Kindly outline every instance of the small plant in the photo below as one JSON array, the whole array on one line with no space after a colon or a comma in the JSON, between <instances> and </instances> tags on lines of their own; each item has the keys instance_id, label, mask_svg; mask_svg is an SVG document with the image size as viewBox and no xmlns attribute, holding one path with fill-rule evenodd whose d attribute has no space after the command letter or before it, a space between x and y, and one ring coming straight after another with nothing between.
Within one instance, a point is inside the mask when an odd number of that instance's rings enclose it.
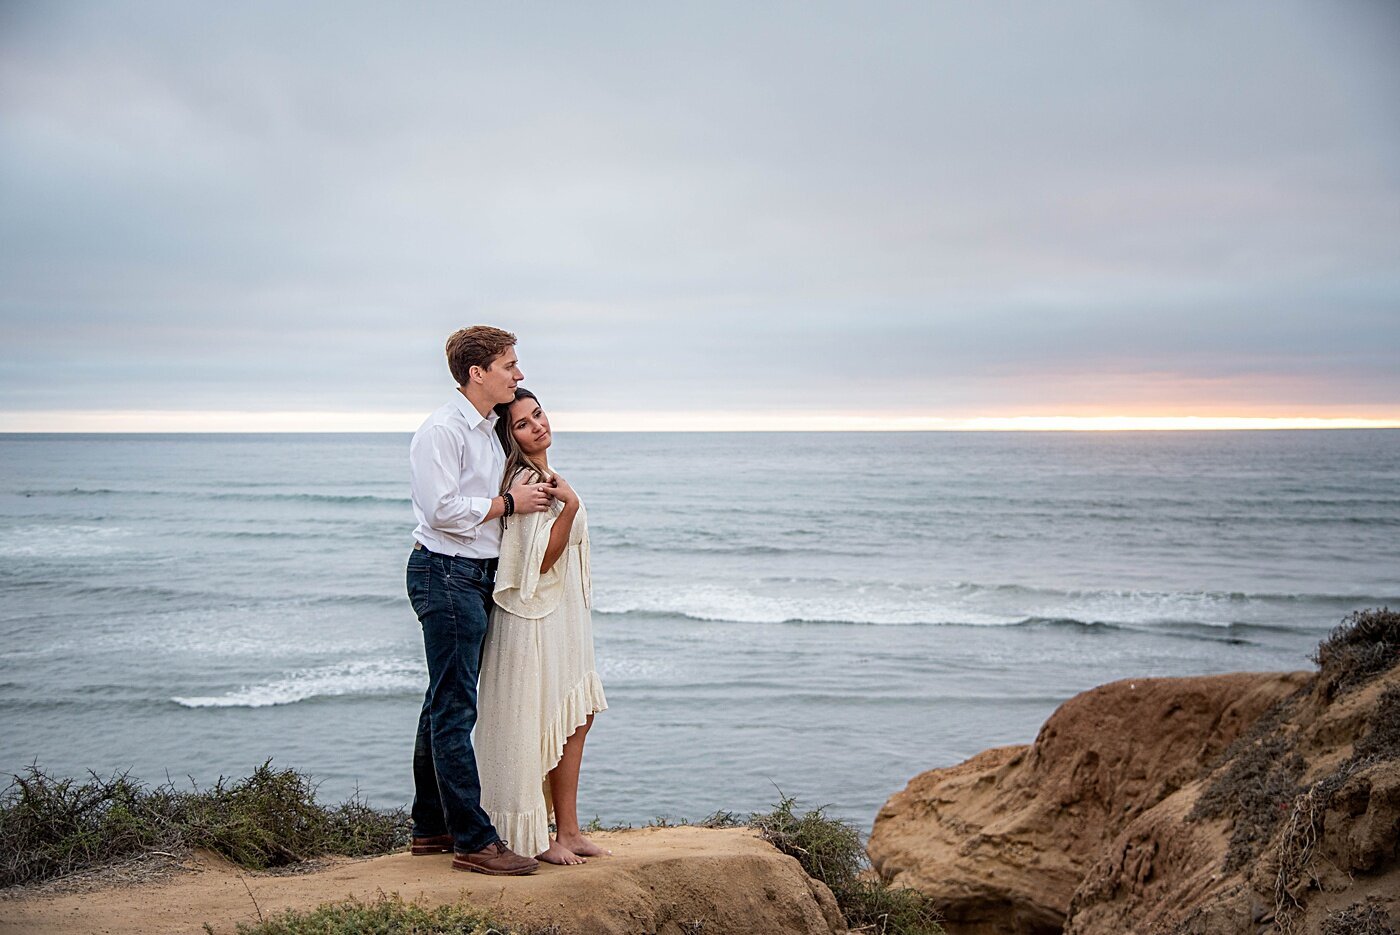
<instances>
[{"instance_id":1,"label":"small plant","mask_svg":"<svg viewBox=\"0 0 1400 935\"><path fill-rule=\"evenodd\" d=\"M664 815L657 815L648 821L645 826L651 828L670 828L690 825L687 819Z\"/></svg>"},{"instance_id":2,"label":"small plant","mask_svg":"<svg viewBox=\"0 0 1400 935\"><path fill-rule=\"evenodd\" d=\"M1343 910L1330 914L1321 924L1321 935L1397 935L1396 930L1390 925L1388 914L1380 906L1359 902Z\"/></svg>"},{"instance_id":3,"label":"small plant","mask_svg":"<svg viewBox=\"0 0 1400 935\"><path fill-rule=\"evenodd\" d=\"M732 812L720 810L713 813L698 823L698 827L717 829L743 827L746 823L741 817Z\"/></svg>"},{"instance_id":4,"label":"small plant","mask_svg":"<svg viewBox=\"0 0 1400 935\"><path fill-rule=\"evenodd\" d=\"M405 903L397 894L390 896L382 895L368 903L355 899L323 905L311 911L288 910L254 924L240 923L237 927L237 935L514 935L514 931L484 913L469 908L447 905L429 909L414 903Z\"/></svg>"},{"instance_id":5,"label":"small plant","mask_svg":"<svg viewBox=\"0 0 1400 935\"><path fill-rule=\"evenodd\" d=\"M621 823L605 824L599 816L595 815L582 829L585 833L606 832L614 832L627 830L631 830L633 826L629 823Z\"/></svg>"},{"instance_id":6,"label":"small plant","mask_svg":"<svg viewBox=\"0 0 1400 935\"><path fill-rule=\"evenodd\" d=\"M798 815L794 798L785 796L771 813L751 816L749 824L779 850L796 858L808 875L826 884L832 891L851 931L881 935L943 935L940 915L929 897L913 889L893 887L880 880L871 878L861 836L851 824L827 817L823 807Z\"/></svg>"}]
</instances>

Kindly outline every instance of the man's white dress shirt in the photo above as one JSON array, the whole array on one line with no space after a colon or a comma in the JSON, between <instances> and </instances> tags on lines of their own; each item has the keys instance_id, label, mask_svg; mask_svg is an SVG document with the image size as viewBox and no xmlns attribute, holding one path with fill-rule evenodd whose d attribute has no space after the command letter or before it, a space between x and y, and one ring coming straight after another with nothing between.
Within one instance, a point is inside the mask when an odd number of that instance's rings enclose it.
<instances>
[{"instance_id":1,"label":"man's white dress shirt","mask_svg":"<svg viewBox=\"0 0 1400 935\"><path fill-rule=\"evenodd\" d=\"M499 521L483 522L494 497L498 495L505 467L505 454L494 430L498 415L483 417L459 390L451 401L434 412L416 432L410 445L411 497L416 518L415 539L430 551L455 556L494 558L499 556L501 532Z\"/></svg>"}]
</instances>

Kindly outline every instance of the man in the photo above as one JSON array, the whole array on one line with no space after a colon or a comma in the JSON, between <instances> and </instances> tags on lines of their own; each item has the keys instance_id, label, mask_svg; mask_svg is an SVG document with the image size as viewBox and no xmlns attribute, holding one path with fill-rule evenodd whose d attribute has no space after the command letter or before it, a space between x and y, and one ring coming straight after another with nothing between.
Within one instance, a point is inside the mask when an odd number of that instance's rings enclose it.
<instances>
[{"instance_id":1,"label":"man","mask_svg":"<svg viewBox=\"0 0 1400 935\"><path fill-rule=\"evenodd\" d=\"M480 803L480 783L470 735L475 724L478 674L500 543L502 516L546 510L552 498L548 484L521 484L500 495L506 456L494 431L494 405L513 401L516 384L523 379L514 348L515 336L498 328L475 326L454 332L445 346L449 367L458 385L451 401L429 416L415 434L410 447L411 493L417 524L407 570L407 591L423 630L429 682L419 721L414 754L413 855L454 852L452 868L498 875L525 875L538 869L537 860L516 854L502 841Z\"/></svg>"}]
</instances>

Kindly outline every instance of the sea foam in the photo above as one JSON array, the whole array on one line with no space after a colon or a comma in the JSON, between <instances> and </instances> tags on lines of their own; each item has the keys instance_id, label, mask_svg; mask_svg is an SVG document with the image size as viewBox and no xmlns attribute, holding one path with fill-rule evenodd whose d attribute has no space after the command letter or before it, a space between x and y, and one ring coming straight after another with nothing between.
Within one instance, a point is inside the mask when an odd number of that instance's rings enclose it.
<instances>
[{"instance_id":1,"label":"sea foam","mask_svg":"<svg viewBox=\"0 0 1400 935\"><path fill-rule=\"evenodd\" d=\"M266 707L291 704L319 697L360 696L379 696L419 692L426 686L426 674L422 665L401 661L350 661L332 665L296 670L279 679L239 688L219 695L171 697L171 701L188 708Z\"/></svg>"},{"instance_id":2,"label":"sea foam","mask_svg":"<svg viewBox=\"0 0 1400 935\"><path fill-rule=\"evenodd\" d=\"M1183 624L1210 627L1274 624L1283 609L1285 618L1296 616L1301 603L1314 611L1316 626L1329 626L1346 607L1399 603L1394 597L1368 595L1260 593L1103 588L1059 589L1020 585L959 582L925 585L790 578L727 584L609 583L597 588L594 607L596 613L615 615L645 614L710 622L759 623L832 623L901 626L921 625L1010 626L1047 621L1130 627Z\"/></svg>"}]
</instances>

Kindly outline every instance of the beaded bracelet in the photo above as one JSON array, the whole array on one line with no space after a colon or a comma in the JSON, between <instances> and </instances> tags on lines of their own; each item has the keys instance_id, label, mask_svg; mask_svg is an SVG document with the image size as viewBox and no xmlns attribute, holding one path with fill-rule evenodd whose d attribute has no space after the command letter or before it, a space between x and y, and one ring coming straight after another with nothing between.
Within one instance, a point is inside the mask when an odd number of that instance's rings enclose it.
<instances>
[{"instance_id":1,"label":"beaded bracelet","mask_svg":"<svg viewBox=\"0 0 1400 935\"><path fill-rule=\"evenodd\" d=\"M511 516L515 511L515 506L513 496L508 492L504 492L502 495L504 502L504 516L507 517Z\"/></svg>"}]
</instances>

